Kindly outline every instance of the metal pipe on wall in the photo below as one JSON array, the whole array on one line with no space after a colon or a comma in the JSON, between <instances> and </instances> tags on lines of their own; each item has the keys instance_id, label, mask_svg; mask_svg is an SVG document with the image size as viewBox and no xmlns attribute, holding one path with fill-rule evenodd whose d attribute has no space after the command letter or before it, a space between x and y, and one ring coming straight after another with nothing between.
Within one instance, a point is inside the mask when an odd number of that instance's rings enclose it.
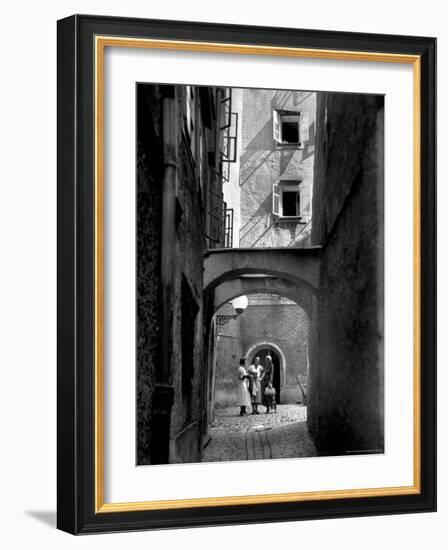
<instances>
[{"instance_id":1,"label":"metal pipe on wall","mask_svg":"<svg viewBox=\"0 0 448 550\"><path fill-rule=\"evenodd\" d=\"M152 413L152 442L151 463L156 464L168 463L169 459L170 427L171 411L174 395L174 390L172 383L171 363L173 344L173 301L175 276L176 225L175 223L176 207L177 147L177 114L176 91L175 86L161 86L162 100L162 132L164 169L162 195L161 261L160 272L161 289L160 308L160 328L159 353L160 361L156 369L156 383L153 396Z\"/></svg>"}]
</instances>

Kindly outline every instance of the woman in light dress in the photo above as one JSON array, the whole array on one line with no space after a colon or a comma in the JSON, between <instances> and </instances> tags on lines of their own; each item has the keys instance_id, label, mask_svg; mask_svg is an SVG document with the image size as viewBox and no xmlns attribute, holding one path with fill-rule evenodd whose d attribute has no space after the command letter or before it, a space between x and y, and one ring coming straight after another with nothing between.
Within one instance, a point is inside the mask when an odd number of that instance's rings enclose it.
<instances>
[{"instance_id":1,"label":"woman in light dress","mask_svg":"<svg viewBox=\"0 0 448 550\"><path fill-rule=\"evenodd\" d=\"M261 382L263 371L264 370L260 362L260 357L255 357L254 363L249 367L248 372L250 376L249 387L250 394L252 405L252 414L259 414L258 410L258 406L261 402Z\"/></svg>"},{"instance_id":2,"label":"woman in light dress","mask_svg":"<svg viewBox=\"0 0 448 550\"><path fill-rule=\"evenodd\" d=\"M237 399L237 403L240 408L240 416L247 415L246 408L251 406L251 400L248 388L248 383L249 375L245 368L246 359L241 357L238 372L238 384Z\"/></svg>"}]
</instances>

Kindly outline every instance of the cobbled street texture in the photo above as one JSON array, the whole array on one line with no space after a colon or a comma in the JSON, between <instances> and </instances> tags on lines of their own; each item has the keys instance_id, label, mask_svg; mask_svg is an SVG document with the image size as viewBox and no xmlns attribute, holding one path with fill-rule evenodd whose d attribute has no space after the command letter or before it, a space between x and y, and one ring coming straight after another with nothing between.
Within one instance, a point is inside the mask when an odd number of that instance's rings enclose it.
<instances>
[{"instance_id":1,"label":"cobbled street texture","mask_svg":"<svg viewBox=\"0 0 448 550\"><path fill-rule=\"evenodd\" d=\"M210 429L211 441L204 450L202 462L226 461L237 461L259 459L306 457L317 455L314 445L309 435L306 420L306 407L302 405L277 405L277 412L266 414L263 407L259 406L260 414L256 415L239 416L239 408L233 407L215 410L215 420Z\"/></svg>"}]
</instances>

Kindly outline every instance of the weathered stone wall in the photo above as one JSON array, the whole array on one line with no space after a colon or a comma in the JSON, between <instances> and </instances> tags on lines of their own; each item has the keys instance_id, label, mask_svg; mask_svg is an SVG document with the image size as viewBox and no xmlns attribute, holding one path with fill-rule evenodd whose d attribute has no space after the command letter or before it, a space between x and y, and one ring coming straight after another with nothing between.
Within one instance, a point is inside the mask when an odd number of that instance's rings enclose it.
<instances>
[{"instance_id":1,"label":"weathered stone wall","mask_svg":"<svg viewBox=\"0 0 448 550\"><path fill-rule=\"evenodd\" d=\"M311 390L308 416L310 429L321 452L331 454L361 451L382 451L384 443L383 417L383 203L383 97L348 94L319 95L317 108L316 165L315 171L312 238L314 244L323 244L320 280L321 293L319 300L314 302L310 338L310 380Z\"/></svg>"},{"instance_id":2,"label":"weathered stone wall","mask_svg":"<svg viewBox=\"0 0 448 550\"><path fill-rule=\"evenodd\" d=\"M240 247L264 247L303 246L309 243L310 220L312 216L311 207L312 188L314 164L314 140L316 93L309 92L244 89L242 105L240 175L239 183L240 187L241 210ZM302 149L292 145L280 145L273 139L273 111L279 109L307 112L309 119L309 138ZM304 208L301 223L295 221L279 220L272 214L272 184L279 179L301 180L301 202Z\"/></svg>"},{"instance_id":3,"label":"weathered stone wall","mask_svg":"<svg viewBox=\"0 0 448 550\"><path fill-rule=\"evenodd\" d=\"M237 378L237 372L239 365L239 360L243 355L243 351L240 330L240 317L228 320L225 324L217 326L215 374L215 388L214 401L217 406L226 406L234 404L234 395L236 390ZM227 303L217 311L217 315L235 315L235 311L231 303Z\"/></svg>"},{"instance_id":4,"label":"weathered stone wall","mask_svg":"<svg viewBox=\"0 0 448 550\"><path fill-rule=\"evenodd\" d=\"M160 117L160 95L158 86L138 87L138 110L142 115L139 120L145 120L145 124L138 123L137 136L137 268L137 460L139 464L150 464L151 448L151 412L152 398L155 382L155 367L158 360L158 346L159 314L161 223L161 195L163 174Z\"/></svg>"},{"instance_id":5,"label":"weathered stone wall","mask_svg":"<svg viewBox=\"0 0 448 550\"><path fill-rule=\"evenodd\" d=\"M160 366L161 288L160 273L161 251L164 247L175 254L172 300L172 323L169 342L170 356L170 380L162 379L163 385L173 388L174 398L171 410L169 431L162 426L160 438L169 436L169 462L194 462L200 458L208 408L207 393L208 382L204 354L203 253L207 246L207 191L216 169L216 121L213 117L214 98L208 99L207 90L196 91L198 99L195 124L198 143L200 135L204 140L203 147L202 167L199 166L198 145L196 159L192 156L191 149L185 134L186 103L184 86L177 86L173 96L177 104L177 118L174 122L177 145L174 222L176 231L173 243L161 243L161 221L164 162L162 142L162 100L160 87L156 85L138 85L137 187L138 220L137 235L137 314L138 318L137 359L137 464L151 464L151 451L157 448L158 438L151 434L151 417L156 418L154 391Z\"/></svg>"},{"instance_id":6,"label":"weathered stone wall","mask_svg":"<svg viewBox=\"0 0 448 550\"><path fill-rule=\"evenodd\" d=\"M205 222L201 195L195 173L195 165L189 149L181 130L184 126L185 106L184 96L185 87L179 85L175 90L178 103L178 129L177 190L178 208L182 209L177 222L177 237L175 245L177 265L174 290L173 323L172 383L174 387L174 401L171 414L171 439L170 462L188 462L197 461L200 457L203 416L206 410L206 377L203 353L203 331L202 308L203 280L203 253L206 247L205 233ZM194 330L193 371L191 381L191 391L189 395L183 389L182 370L182 281L184 277L198 308Z\"/></svg>"}]
</instances>

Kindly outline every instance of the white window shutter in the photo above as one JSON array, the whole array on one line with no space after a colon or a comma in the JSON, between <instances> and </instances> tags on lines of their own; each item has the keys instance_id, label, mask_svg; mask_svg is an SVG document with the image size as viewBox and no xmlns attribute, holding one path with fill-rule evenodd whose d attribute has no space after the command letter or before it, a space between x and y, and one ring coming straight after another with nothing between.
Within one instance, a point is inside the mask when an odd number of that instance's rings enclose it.
<instances>
[{"instance_id":1,"label":"white window shutter","mask_svg":"<svg viewBox=\"0 0 448 550\"><path fill-rule=\"evenodd\" d=\"M279 113L275 110L273 110L273 137L276 142L281 143L281 132L280 117Z\"/></svg>"},{"instance_id":2,"label":"white window shutter","mask_svg":"<svg viewBox=\"0 0 448 550\"><path fill-rule=\"evenodd\" d=\"M186 86L185 91L185 114L187 122L187 126L189 132L190 130L191 111L190 96L190 86Z\"/></svg>"},{"instance_id":3,"label":"white window shutter","mask_svg":"<svg viewBox=\"0 0 448 550\"><path fill-rule=\"evenodd\" d=\"M278 182L274 182L272 185L272 212L275 216L279 216L280 204L280 193L279 186Z\"/></svg>"},{"instance_id":4,"label":"white window shutter","mask_svg":"<svg viewBox=\"0 0 448 550\"><path fill-rule=\"evenodd\" d=\"M309 140L309 115L307 112L303 112L300 114L299 133L299 137L300 143L303 143Z\"/></svg>"}]
</instances>

